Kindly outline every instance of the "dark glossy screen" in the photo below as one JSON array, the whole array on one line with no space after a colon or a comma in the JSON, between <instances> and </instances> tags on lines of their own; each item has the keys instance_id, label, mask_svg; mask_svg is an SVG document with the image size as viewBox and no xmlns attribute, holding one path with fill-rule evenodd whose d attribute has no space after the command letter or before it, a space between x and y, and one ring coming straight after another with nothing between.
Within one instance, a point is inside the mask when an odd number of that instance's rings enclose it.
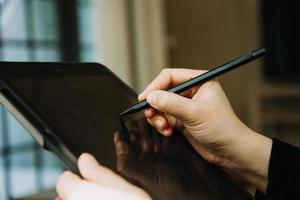
<instances>
[{"instance_id":1,"label":"dark glossy screen","mask_svg":"<svg viewBox=\"0 0 300 200\"><path fill-rule=\"evenodd\" d=\"M114 170L129 180L144 188L156 199L190 199L223 200L252 199L247 194L234 185L223 171L207 163L193 150L180 133L176 133L172 138L166 138L160 135L147 124L142 114L140 113L125 117L118 126L119 114L136 101L136 94L104 67L97 64L88 64L30 63L24 64L18 63L1 63L0 68L0 75L5 81L49 127L77 157L84 152L88 152L94 155L100 163ZM121 129L120 133L115 131Z\"/></svg>"}]
</instances>

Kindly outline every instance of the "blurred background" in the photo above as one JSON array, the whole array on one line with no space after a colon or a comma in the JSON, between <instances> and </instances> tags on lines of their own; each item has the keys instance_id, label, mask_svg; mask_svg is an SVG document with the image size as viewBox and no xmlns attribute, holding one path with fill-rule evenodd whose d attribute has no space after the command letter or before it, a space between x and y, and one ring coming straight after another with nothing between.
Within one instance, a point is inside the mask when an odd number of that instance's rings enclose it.
<instances>
[{"instance_id":1,"label":"blurred background","mask_svg":"<svg viewBox=\"0 0 300 200\"><path fill-rule=\"evenodd\" d=\"M109 67L139 93L164 67L180 67L198 69L210 69L249 51L263 46L267 48L268 54L265 58L222 76L220 80L237 114L248 126L270 137L276 137L294 144L300 146L300 67L299 63L300 53L298 49L300 45L300 17L296 1L272 0L191 0L187 1L177 0L0 0L0 61L49 61L100 62ZM59 162L55 157L41 149L10 114L0 107L0 199L53 199L55 195L54 188L56 179L63 169Z\"/></svg>"}]
</instances>

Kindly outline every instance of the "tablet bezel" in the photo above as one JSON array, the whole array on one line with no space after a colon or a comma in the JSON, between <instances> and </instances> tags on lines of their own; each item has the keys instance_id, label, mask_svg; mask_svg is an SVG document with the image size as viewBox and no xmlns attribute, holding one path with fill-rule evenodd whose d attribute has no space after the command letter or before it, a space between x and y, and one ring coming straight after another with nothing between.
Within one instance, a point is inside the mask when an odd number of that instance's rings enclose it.
<instances>
[{"instance_id":1,"label":"tablet bezel","mask_svg":"<svg viewBox=\"0 0 300 200\"><path fill-rule=\"evenodd\" d=\"M80 174L77 164L77 157L68 146L60 139L56 135L47 125L31 108L27 103L23 101L21 97L14 91L0 74L0 102L16 119L30 134L33 138L42 148L55 154L61 161L65 168L77 174ZM103 65L98 63L76 63L48 62L0 62L0 66L5 65L51 65L54 67L57 65L66 65L70 66L87 65L93 65L101 68L112 77L128 91L132 96L137 96L137 93L132 89L117 76L109 69Z\"/></svg>"}]
</instances>

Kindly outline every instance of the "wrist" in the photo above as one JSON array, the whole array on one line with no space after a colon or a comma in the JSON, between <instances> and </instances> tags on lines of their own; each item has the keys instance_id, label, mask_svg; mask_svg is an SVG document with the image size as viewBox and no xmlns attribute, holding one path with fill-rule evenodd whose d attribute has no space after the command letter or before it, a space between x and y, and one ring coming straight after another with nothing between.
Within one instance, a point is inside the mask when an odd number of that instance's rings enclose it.
<instances>
[{"instance_id":1,"label":"wrist","mask_svg":"<svg viewBox=\"0 0 300 200\"><path fill-rule=\"evenodd\" d=\"M239 131L236 136L235 140L231 144L230 150L227 155L224 156L221 163L221 167L223 167L225 171L227 171L240 179L240 181L246 182L254 186L263 192L266 190L267 184L268 173L269 163L272 146L272 141L271 139L260 134L255 132L244 125L237 129L235 129Z\"/></svg>"}]
</instances>

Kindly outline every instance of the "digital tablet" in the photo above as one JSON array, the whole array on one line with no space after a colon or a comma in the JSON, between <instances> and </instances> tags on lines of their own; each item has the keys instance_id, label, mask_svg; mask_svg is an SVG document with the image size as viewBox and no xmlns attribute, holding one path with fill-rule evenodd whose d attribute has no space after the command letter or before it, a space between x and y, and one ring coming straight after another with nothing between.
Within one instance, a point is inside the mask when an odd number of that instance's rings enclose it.
<instances>
[{"instance_id":1,"label":"digital tablet","mask_svg":"<svg viewBox=\"0 0 300 200\"><path fill-rule=\"evenodd\" d=\"M254 199L251 195L236 185L229 176L219 168L204 161L190 146L180 132L176 132L172 137L167 138L156 132L146 121L142 113L127 116L120 120L119 114L131 105L137 102L137 94L125 84L115 75L103 65L94 63L32 63L0 62L0 102L29 132L38 143L45 149L55 154L69 170L78 173L77 164L77 158L84 152L91 153L103 165L111 169L131 182L143 188L155 199L163 200L174 199L238 200Z\"/></svg>"}]
</instances>

